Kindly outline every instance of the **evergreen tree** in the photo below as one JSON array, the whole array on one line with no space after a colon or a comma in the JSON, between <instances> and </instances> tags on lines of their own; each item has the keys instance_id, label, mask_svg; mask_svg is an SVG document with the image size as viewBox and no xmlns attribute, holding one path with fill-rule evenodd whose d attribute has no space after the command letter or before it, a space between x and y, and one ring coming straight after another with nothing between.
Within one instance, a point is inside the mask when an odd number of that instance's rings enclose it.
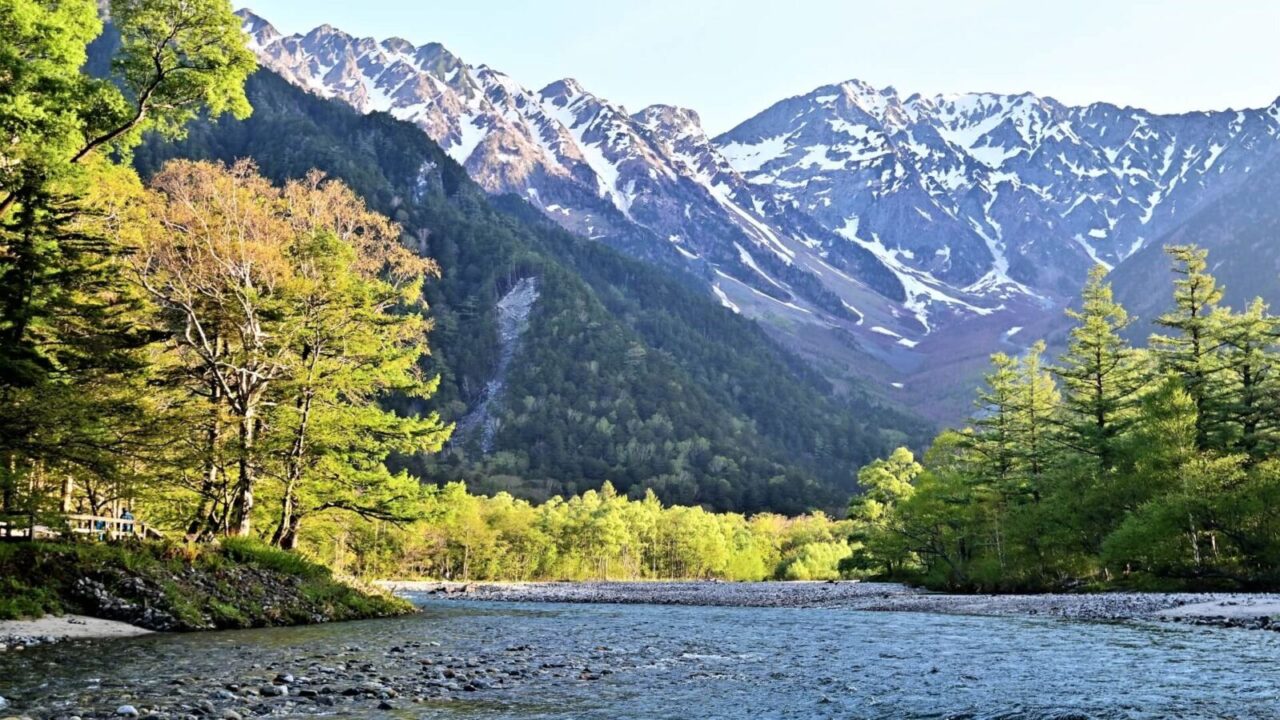
<instances>
[{"instance_id":1,"label":"evergreen tree","mask_svg":"<svg viewBox=\"0 0 1280 720\"><path fill-rule=\"evenodd\" d=\"M978 458L979 482L1002 494L1016 483L1019 450L1015 445L1018 434L1019 372L1017 360L1003 353L997 353L991 357L991 369L984 378L984 387L979 389L976 403L978 412L972 421L969 446Z\"/></svg>"},{"instance_id":2,"label":"evergreen tree","mask_svg":"<svg viewBox=\"0 0 1280 720\"><path fill-rule=\"evenodd\" d=\"M1052 462L1054 448L1051 443L1051 431L1059 406L1060 396L1052 375L1043 365L1044 342L1036 341L1019 362L1017 383L1013 406L1014 416L1014 445L1017 464L1023 479L1022 494L1038 502L1042 496L1044 477Z\"/></svg>"},{"instance_id":3,"label":"evergreen tree","mask_svg":"<svg viewBox=\"0 0 1280 720\"><path fill-rule=\"evenodd\" d=\"M178 135L185 121L204 109L248 114L242 83L255 64L225 0L135 0L112 3L110 13L121 35L115 76L95 79L83 73L89 43L103 30L95 0L8 0L0 5L0 128L6 142L0 150L0 469L6 510L12 510L18 486L36 487L35 477L55 472L72 484L74 474L119 475L126 450L135 466L147 420L141 415L143 346L149 338L138 329L139 295L128 286L122 258L128 249L118 231L131 220L129 201L141 196L131 171L117 164L147 129Z\"/></svg>"},{"instance_id":4,"label":"evergreen tree","mask_svg":"<svg viewBox=\"0 0 1280 720\"><path fill-rule=\"evenodd\" d=\"M1280 439L1280 377L1277 373L1276 341L1280 333L1280 325L1275 317L1268 314L1266 304L1256 298L1242 314L1227 313L1221 317L1223 344L1221 363L1230 383L1225 399L1224 416L1233 427L1231 449L1244 453L1252 465L1275 455Z\"/></svg>"},{"instance_id":5,"label":"evergreen tree","mask_svg":"<svg viewBox=\"0 0 1280 720\"><path fill-rule=\"evenodd\" d=\"M1225 448L1223 408L1224 398L1220 374L1223 368L1219 354L1224 329L1215 311L1224 293L1207 270L1207 251L1190 245L1176 245L1165 248L1174 261L1173 272L1178 276L1174 285L1174 309L1157 319L1156 324L1175 332L1171 335L1155 335L1150 339L1153 351L1161 369L1174 374L1181 379L1196 408L1196 447L1201 450Z\"/></svg>"},{"instance_id":6,"label":"evergreen tree","mask_svg":"<svg viewBox=\"0 0 1280 720\"><path fill-rule=\"evenodd\" d=\"M1105 473L1115 470L1124 436L1136 421L1138 397L1145 381L1142 355L1123 339L1122 334L1131 322L1124 308L1114 301L1110 285L1105 282L1106 268L1097 265L1092 271L1083 292L1080 310L1069 309L1066 314L1076 321L1066 350L1052 371L1062 381L1062 410L1060 440L1070 451L1092 458L1098 471Z\"/></svg>"}]
</instances>

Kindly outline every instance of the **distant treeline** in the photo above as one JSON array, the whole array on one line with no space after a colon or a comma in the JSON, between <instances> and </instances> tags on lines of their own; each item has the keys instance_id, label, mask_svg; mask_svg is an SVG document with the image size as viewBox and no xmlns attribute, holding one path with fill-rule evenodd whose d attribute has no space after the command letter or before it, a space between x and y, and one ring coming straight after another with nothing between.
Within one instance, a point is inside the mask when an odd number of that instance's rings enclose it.
<instances>
[{"instance_id":1,"label":"distant treeline","mask_svg":"<svg viewBox=\"0 0 1280 720\"><path fill-rule=\"evenodd\" d=\"M470 580L562 580L659 578L749 580L777 579L800 580L839 578L839 562L849 555L849 523L833 520L820 512L793 518L767 513L750 516L710 512L698 507L664 506L650 490L640 501L627 499L606 482L601 490L535 505L502 492L492 497L471 495L460 482L431 489L423 507L423 520L407 525L315 522L304 535L305 546L334 568L362 576Z\"/></svg>"},{"instance_id":2,"label":"distant treeline","mask_svg":"<svg viewBox=\"0 0 1280 720\"><path fill-rule=\"evenodd\" d=\"M1019 358L995 354L969 428L941 433L920 463L904 448L863 468L858 477L866 492L850 504L854 549L845 570L919 580L939 588L983 590L1043 589L1112 584L1137 586L1275 588L1280 582L1280 386L1277 345L1280 324L1259 299L1240 311L1220 306L1222 291L1207 270L1207 253L1190 245L1167 247L1175 277L1172 310L1155 320L1160 330L1144 348L1131 347L1122 336L1131 319L1114 300L1102 267L1093 272L1078 310L1068 311L1075 323L1066 351L1051 365L1043 359L1041 343Z\"/></svg>"}]
</instances>

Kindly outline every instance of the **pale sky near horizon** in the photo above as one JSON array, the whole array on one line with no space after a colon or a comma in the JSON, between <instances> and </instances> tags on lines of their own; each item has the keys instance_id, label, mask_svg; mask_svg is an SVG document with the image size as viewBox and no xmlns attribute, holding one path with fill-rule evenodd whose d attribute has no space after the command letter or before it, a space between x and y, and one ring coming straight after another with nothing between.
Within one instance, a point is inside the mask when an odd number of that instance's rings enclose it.
<instances>
[{"instance_id":1,"label":"pale sky near horizon","mask_svg":"<svg viewBox=\"0 0 1280 720\"><path fill-rule=\"evenodd\" d=\"M1280 95L1280 2L1261 0L1194 2L1190 0L1075 0L1061 3L1032 0L845 0L654 0L626 2L599 0L489 0L422 0L235 0L265 17L284 33L304 32L325 22L358 36L401 36L416 44L438 41L472 65L488 64L533 90L562 77L575 77L591 92L635 110L657 102L697 109L708 132L721 133L779 100L855 77L878 87L892 85L905 95L975 91L1032 92L1074 104L1100 100L1167 112L1267 106Z\"/></svg>"}]
</instances>

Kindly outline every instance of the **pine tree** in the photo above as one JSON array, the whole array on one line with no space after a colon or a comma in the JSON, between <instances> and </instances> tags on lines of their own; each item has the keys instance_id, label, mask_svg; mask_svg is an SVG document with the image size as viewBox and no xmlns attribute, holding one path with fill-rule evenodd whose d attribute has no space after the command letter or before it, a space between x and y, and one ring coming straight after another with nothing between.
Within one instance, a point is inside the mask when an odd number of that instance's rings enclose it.
<instances>
[{"instance_id":1,"label":"pine tree","mask_svg":"<svg viewBox=\"0 0 1280 720\"><path fill-rule=\"evenodd\" d=\"M1173 259L1175 272L1174 309L1158 318L1156 324L1176 332L1171 335L1153 335L1151 345L1160 368L1180 378L1196 409L1196 447L1201 450L1223 448L1223 389L1219 376L1223 368L1218 351L1223 343L1223 329L1214 312L1224 293L1207 270L1207 251L1191 245L1176 245L1165 248Z\"/></svg>"},{"instance_id":2,"label":"pine tree","mask_svg":"<svg viewBox=\"0 0 1280 720\"><path fill-rule=\"evenodd\" d=\"M1266 304L1260 299L1254 299L1242 314L1226 313L1220 318L1224 345L1221 360L1224 372L1231 380L1224 407L1225 418L1233 425L1232 448L1247 455L1252 465L1274 455L1280 438L1280 377L1277 372L1276 342L1280 332L1280 325L1275 317L1268 314Z\"/></svg>"},{"instance_id":3,"label":"pine tree","mask_svg":"<svg viewBox=\"0 0 1280 720\"><path fill-rule=\"evenodd\" d=\"M1105 282L1106 268L1097 265L1091 273L1083 292L1080 310L1069 309L1066 314L1077 322L1071 333L1068 347L1052 371L1062 382L1063 391L1060 441L1070 450L1094 459L1099 470L1105 473L1115 469L1122 439L1135 422L1139 394L1145 382L1142 354L1129 346L1120 334L1131 324L1125 309L1114 301L1110 285Z\"/></svg>"}]
</instances>

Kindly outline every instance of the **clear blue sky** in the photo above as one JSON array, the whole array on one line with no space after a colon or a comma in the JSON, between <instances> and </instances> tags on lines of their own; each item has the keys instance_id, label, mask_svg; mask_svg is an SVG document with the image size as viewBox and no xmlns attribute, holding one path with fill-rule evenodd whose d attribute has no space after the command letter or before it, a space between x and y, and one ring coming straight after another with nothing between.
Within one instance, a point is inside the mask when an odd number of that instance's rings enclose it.
<instances>
[{"instance_id":1,"label":"clear blue sky","mask_svg":"<svg viewBox=\"0 0 1280 720\"><path fill-rule=\"evenodd\" d=\"M1069 2L1018 0L555 0L252 0L246 4L285 32L302 32L325 22L357 35L402 36L415 43L440 42L471 64L490 64L533 90L560 77L577 77L589 91L635 110L658 101L695 108L709 132L722 132L780 99L849 78L925 94L979 90L1047 94L1070 104L1102 100L1165 112L1266 106L1280 95L1280 3L1273 0L1073 0Z\"/></svg>"}]
</instances>

